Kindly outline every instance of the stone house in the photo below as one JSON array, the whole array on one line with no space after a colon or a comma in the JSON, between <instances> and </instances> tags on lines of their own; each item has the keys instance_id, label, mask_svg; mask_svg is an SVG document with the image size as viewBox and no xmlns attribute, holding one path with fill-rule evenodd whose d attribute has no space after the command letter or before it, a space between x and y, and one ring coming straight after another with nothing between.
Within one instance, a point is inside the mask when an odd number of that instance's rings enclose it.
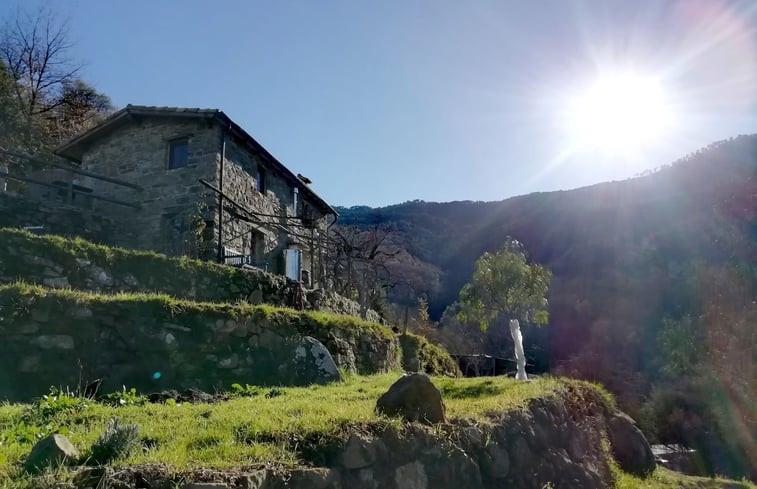
<instances>
[{"instance_id":1,"label":"stone house","mask_svg":"<svg viewBox=\"0 0 757 489\"><path fill-rule=\"evenodd\" d=\"M107 200L81 200L95 212L111 218L117 223L118 235L108 240L124 246L154 250L174 255L187 254L237 265L253 266L315 286L321 281L327 228L337 219L338 213L310 188L308 179L290 171L249 134L220 110L138 106L130 105L60 147L55 152L93 175L78 175L74 185L95 195L107 195Z\"/></svg>"}]
</instances>

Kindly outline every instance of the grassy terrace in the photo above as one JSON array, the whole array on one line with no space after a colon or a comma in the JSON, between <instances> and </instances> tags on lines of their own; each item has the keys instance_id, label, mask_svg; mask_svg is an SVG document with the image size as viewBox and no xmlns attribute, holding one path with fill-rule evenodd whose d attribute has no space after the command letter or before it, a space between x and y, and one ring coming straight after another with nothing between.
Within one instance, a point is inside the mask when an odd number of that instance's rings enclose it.
<instances>
[{"instance_id":1,"label":"grassy terrace","mask_svg":"<svg viewBox=\"0 0 757 489\"><path fill-rule=\"evenodd\" d=\"M45 403L32 405L0 404L0 487L39 487L40 481L22 472L20 461L30 450L37 436L56 430L65 433L86 457L88 449L105 427L107 420L115 416L140 426L143 449L115 462L117 466L140 464L160 464L178 473L210 468L231 470L268 464L286 466L311 462L313 453L331 441L344 440L350 430L367 430L389 424L400 427L399 420L378 416L373 412L375 401L398 376L397 372L371 376L349 376L345 383L303 388L250 388L242 395L217 403L179 404L174 403L115 406L89 400L79 400L53 410ZM522 407L530 398L552 395L581 383L564 379L544 378L525 383L502 377L486 379L456 379L437 377L433 381L443 391L448 417L452 420L466 417L485 424L494 412ZM617 489L646 488L752 488L756 486L713 479L687 477L659 468L649 479L642 480L617 471ZM47 475L48 480L69 480L73 476L62 468Z\"/></svg>"},{"instance_id":2,"label":"grassy terrace","mask_svg":"<svg viewBox=\"0 0 757 489\"><path fill-rule=\"evenodd\" d=\"M390 423L399 424L398 420L378 416L373 412L376 400L398 378L398 372L369 376L351 376L342 384L301 388L262 388L252 394L217 403L128 405L116 407L90 401L50 415L31 405L7 404L0 406L0 478L19 473L17 462L30 451L35 433L47 433L59 427L84 454L103 430L108 419L117 415L124 422L139 424L145 449L118 463L124 464L166 463L178 470L189 470L201 467L225 467L257 465L272 462L286 465L307 462L307 450L330 440L346 438L347 428L369 429L373 426ZM547 395L567 385L568 381L546 378L526 383L504 378L482 379L455 379L438 377L433 380L443 391L449 418L476 418L485 422L488 413L521 406L530 398Z\"/></svg>"},{"instance_id":3,"label":"grassy terrace","mask_svg":"<svg viewBox=\"0 0 757 489\"><path fill-rule=\"evenodd\" d=\"M53 289L18 281L10 284L0 284L0 312L10 315L19 311L28 312L30 308L66 304L77 304L87 306L127 306L143 309L145 313L157 316L168 315L173 318L185 312L212 315L226 315L233 317L258 314L267 319L271 319L277 316L290 320L297 318L302 320L309 319L326 329L333 328L352 329L388 337L392 336L391 330L384 326L356 317L322 311L299 311L294 309L265 304L251 305L245 302L222 302L196 301L175 297L164 293L142 292L119 292L114 294L96 293L72 289Z\"/></svg>"}]
</instances>

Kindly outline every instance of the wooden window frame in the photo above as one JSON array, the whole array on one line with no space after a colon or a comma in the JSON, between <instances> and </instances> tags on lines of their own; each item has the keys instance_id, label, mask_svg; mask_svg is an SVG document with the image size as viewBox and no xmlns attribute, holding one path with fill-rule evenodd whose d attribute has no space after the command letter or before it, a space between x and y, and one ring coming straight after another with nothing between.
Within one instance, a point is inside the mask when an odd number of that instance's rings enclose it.
<instances>
[{"instance_id":1,"label":"wooden window frame","mask_svg":"<svg viewBox=\"0 0 757 489\"><path fill-rule=\"evenodd\" d=\"M185 168L189 165L189 137L179 137L167 141L168 146L167 167L168 170L178 169ZM179 165L177 166L174 162L174 147L178 145L182 145L186 146L187 150L186 160L183 165Z\"/></svg>"}]
</instances>

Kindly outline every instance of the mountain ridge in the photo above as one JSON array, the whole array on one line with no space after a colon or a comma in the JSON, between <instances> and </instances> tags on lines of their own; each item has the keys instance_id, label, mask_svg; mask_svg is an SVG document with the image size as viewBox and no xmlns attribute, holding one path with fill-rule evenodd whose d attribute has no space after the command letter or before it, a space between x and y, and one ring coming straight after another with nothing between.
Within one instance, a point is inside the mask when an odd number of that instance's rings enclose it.
<instances>
[{"instance_id":1,"label":"mountain ridge","mask_svg":"<svg viewBox=\"0 0 757 489\"><path fill-rule=\"evenodd\" d=\"M550 324L546 333L529 327L524 328L530 362L539 370L561 368L578 376L603 382L618 395L631 390L635 399L648 394L649 383L666 359L659 352L658 330L667 318L699 317L713 299L703 292L719 280L737 281L743 296L754 296L757 284L757 134L716 142L651 174L621 181L606 182L571 190L534 193L491 202L461 201L441 203L414 201L376 209L363 206L344 209L338 225L367 229L375 226L385 229L413 256L436 269L441 277L439 286L416 287L417 294L428 297L430 317L439 321L446 309L456 301L459 290L471 277L475 260L484 252L497 250L508 236L523 242L533 261L545 264L554 272L550 292ZM484 352L509 357L511 344L503 337L485 342ZM637 382L634 372L641 372L643 379L629 389L627 382ZM739 311L746 311L749 304L739 304ZM469 329L465 336L480 334ZM446 344L455 353L455 344Z\"/></svg>"}]
</instances>

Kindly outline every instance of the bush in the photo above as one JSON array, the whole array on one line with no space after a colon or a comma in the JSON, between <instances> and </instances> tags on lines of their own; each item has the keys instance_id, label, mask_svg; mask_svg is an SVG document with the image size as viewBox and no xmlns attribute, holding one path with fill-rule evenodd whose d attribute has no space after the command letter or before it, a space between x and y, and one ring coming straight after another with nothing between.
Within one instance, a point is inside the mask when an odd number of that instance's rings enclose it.
<instances>
[{"instance_id":1,"label":"bush","mask_svg":"<svg viewBox=\"0 0 757 489\"><path fill-rule=\"evenodd\" d=\"M148 398L145 396L137 394L136 388L131 388L128 391L124 385L121 392L115 392L104 395L100 400L103 404L115 406L141 406L147 403Z\"/></svg>"},{"instance_id":2,"label":"bush","mask_svg":"<svg viewBox=\"0 0 757 489\"><path fill-rule=\"evenodd\" d=\"M451 357L447 351L440 347L431 343L424 337L408 333L404 335L399 336L399 340L402 351L402 368L408 371L416 371L423 372L430 375L438 375L461 376L460 371L456 361Z\"/></svg>"},{"instance_id":3,"label":"bush","mask_svg":"<svg viewBox=\"0 0 757 489\"><path fill-rule=\"evenodd\" d=\"M49 393L36 400L25 412L21 419L26 423L39 425L54 424L57 419L63 419L84 410L89 406L88 400L73 393L67 390L51 387Z\"/></svg>"},{"instance_id":4,"label":"bush","mask_svg":"<svg viewBox=\"0 0 757 489\"><path fill-rule=\"evenodd\" d=\"M118 458L128 456L136 447L140 445L139 426L131 424L121 424L120 418L114 417L108 421L105 431L91 447L90 461L102 465L106 464Z\"/></svg>"},{"instance_id":5,"label":"bush","mask_svg":"<svg viewBox=\"0 0 757 489\"><path fill-rule=\"evenodd\" d=\"M732 477L754 477L757 473L757 466L750 458L750 446L744 443L740 435L752 440L757 430L741 422L730 401L729 394L716 379L705 377L699 377L691 379L680 379L676 385L658 385L641 409L639 419L642 428L653 443L680 444L697 450L701 470L711 475L722 474Z\"/></svg>"}]
</instances>

